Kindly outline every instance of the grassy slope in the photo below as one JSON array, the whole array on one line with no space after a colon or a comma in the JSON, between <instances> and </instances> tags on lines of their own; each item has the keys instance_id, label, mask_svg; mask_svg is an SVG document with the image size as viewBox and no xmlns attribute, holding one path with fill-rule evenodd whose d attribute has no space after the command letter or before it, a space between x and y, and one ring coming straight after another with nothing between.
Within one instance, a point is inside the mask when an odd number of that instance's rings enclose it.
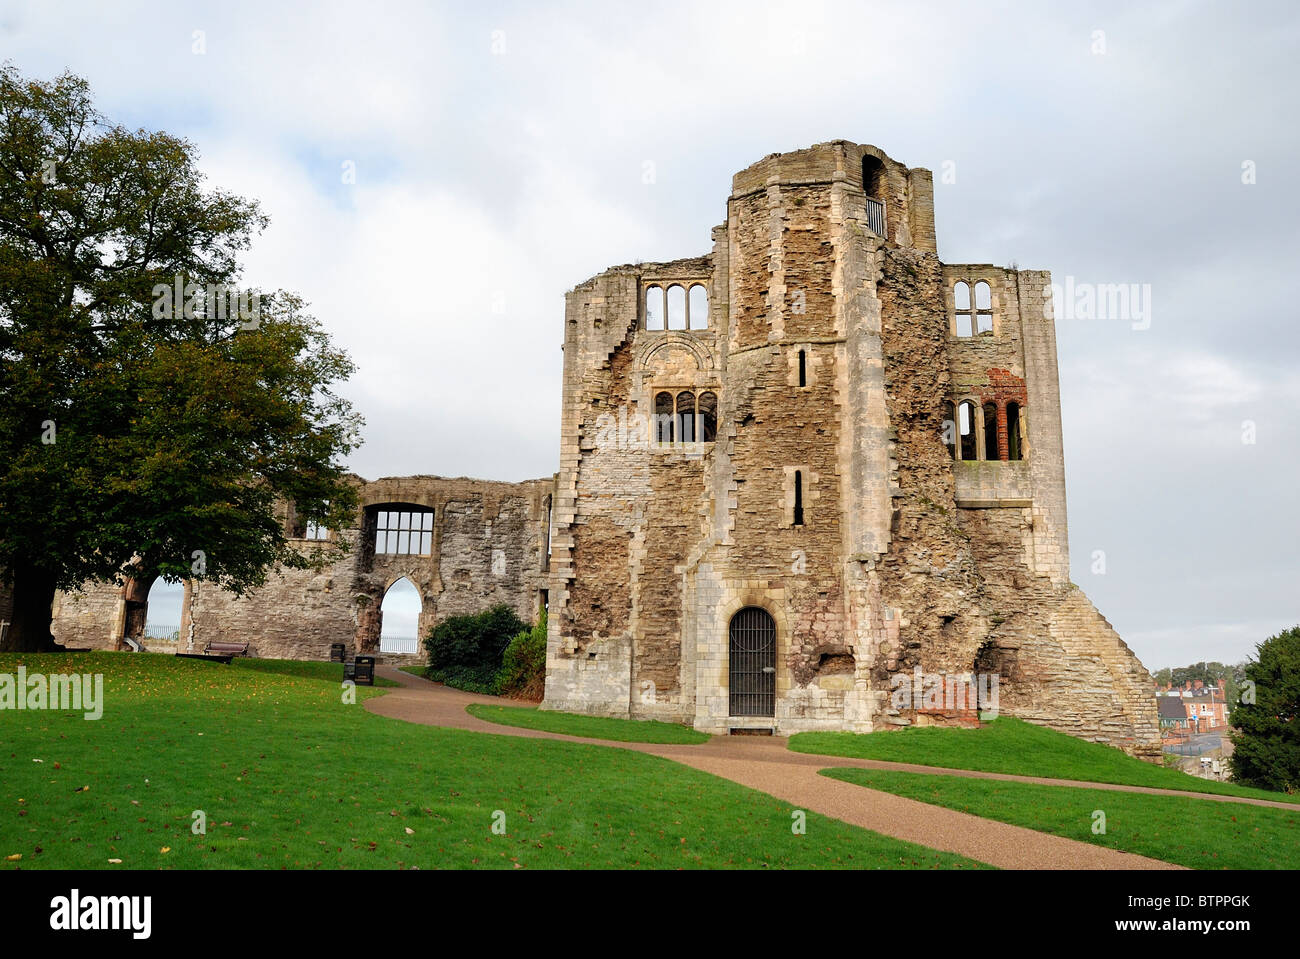
<instances>
[{"instance_id":1,"label":"grassy slope","mask_svg":"<svg viewBox=\"0 0 1300 959\"><path fill-rule=\"evenodd\" d=\"M379 717L342 702L336 682L145 654L0 655L0 672L13 673L21 661L29 671L105 673L105 715L93 723L70 711L0 711L0 856L21 855L9 868L78 868L741 867L976 867L972 861L899 841L809 813L806 836L792 835L790 807L772 797L656 757L615 749L426 727ZM206 812L207 835L191 834L192 811ZM491 832L497 809L505 815L506 836ZM357 701L382 693L360 687Z\"/></svg>"},{"instance_id":2,"label":"grassy slope","mask_svg":"<svg viewBox=\"0 0 1300 959\"><path fill-rule=\"evenodd\" d=\"M575 736L623 742L634 742L668 744L698 744L709 741L709 735L679 724L648 720L632 720L539 710L534 707L508 707L480 704L470 704L466 711L482 720L509 726L541 730Z\"/></svg>"},{"instance_id":3,"label":"grassy slope","mask_svg":"<svg viewBox=\"0 0 1300 959\"><path fill-rule=\"evenodd\" d=\"M230 666L240 669L248 669L264 672L318 679L341 683L344 675L344 667L343 663L247 658L234 658ZM373 683L377 687L398 687L400 683L376 676Z\"/></svg>"},{"instance_id":4,"label":"grassy slope","mask_svg":"<svg viewBox=\"0 0 1300 959\"><path fill-rule=\"evenodd\" d=\"M821 771L823 775L972 814L1194 868L1207 869L1300 869L1300 812L1201 799L1130 793L890 771L838 768ZM1092 833L1097 809L1105 814L1105 835Z\"/></svg>"},{"instance_id":5,"label":"grassy slope","mask_svg":"<svg viewBox=\"0 0 1300 959\"><path fill-rule=\"evenodd\" d=\"M938 767L1141 786L1249 797L1300 803L1300 797L1205 780L1181 772L1135 759L1112 747L1083 740L1004 715L978 729L926 727L861 734L829 732L800 733L790 738L789 749L799 752L918 764Z\"/></svg>"}]
</instances>

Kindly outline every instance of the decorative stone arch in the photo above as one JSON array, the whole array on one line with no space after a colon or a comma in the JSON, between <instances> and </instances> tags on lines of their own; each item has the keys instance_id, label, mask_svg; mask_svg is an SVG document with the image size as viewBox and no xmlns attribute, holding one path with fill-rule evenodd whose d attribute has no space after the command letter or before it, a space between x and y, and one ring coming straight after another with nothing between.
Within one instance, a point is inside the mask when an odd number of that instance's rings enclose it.
<instances>
[{"instance_id":1,"label":"decorative stone arch","mask_svg":"<svg viewBox=\"0 0 1300 959\"><path fill-rule=\"evenodd\" d=\"M701 372L712 372L715 368L714 359L711 352L705 344L701 343L698 337L682 331L665 331L640 348L634 358L634 369L641 373L649 372L654 357L662 350L674 348L684 348L695 356L697 370Z\"/></svg>"}]
</instances>

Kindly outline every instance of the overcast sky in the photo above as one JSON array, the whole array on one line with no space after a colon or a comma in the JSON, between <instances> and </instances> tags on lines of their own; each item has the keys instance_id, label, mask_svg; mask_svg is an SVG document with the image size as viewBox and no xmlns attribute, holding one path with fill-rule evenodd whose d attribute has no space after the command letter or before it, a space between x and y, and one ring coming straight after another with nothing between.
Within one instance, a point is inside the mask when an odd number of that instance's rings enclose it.
<instances>
[{"instance_id":1,"label":"overcast sky","mask_svg":"<svg viewBox=\"0 0 1300 959\"><path fill-rule=\"evenodd\" d=\"M612 264L707 253L710 227L724 220L731 175L765 155L838 138L877 145L902 162L935 170L938 249L945 262L1013 263L1084 283L1150 284L1151 321L1058 319L1073 576L1151 669L1205 659L1240 660L1268 635L1300 622L1300 424L1297 139L1300 21L1294 4L1047 4L690 3L356 4L223 3L0 3L0 53L26 74L49 78L67 68L89 79L101 108L122 123L184 135L197 144L212 184L259 199L272 221L247 258L249 282L298 291L360 367L344 390L367 419L366 442L349 464L366 478L421 473L514 480L550 475L558 466L563 292Z\"/></svg>"}]
</instances>

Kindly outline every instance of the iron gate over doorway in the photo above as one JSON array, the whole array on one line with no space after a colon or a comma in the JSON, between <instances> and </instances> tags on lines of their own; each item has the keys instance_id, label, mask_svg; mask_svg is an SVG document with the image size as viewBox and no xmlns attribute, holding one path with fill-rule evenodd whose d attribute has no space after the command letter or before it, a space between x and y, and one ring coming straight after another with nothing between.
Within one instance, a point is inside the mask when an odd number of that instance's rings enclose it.
<instances>
[{"instance_id":1,"label":"iron gate over doorway","mask_svg":"<svg viewBox=\"0 0 1300 959\"><path fill-rule=\"evenodd\" d=\"M768 612L758 607L747 607L738 611L731 619L729 630L729 715L734 716L774 717L776 644L774 620Z\"/></svg>"}]
</instances>

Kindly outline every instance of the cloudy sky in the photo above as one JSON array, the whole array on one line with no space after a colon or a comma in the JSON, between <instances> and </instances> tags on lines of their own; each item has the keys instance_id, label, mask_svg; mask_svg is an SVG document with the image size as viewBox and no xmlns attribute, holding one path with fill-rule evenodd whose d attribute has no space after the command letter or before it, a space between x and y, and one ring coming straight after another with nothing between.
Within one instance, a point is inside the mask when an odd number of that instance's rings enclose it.
<instances>
[{"instance_id":1,"label":"cloudy sky","mask_svg":"<svg viewBox=\"0 0 1300 959\"><path fill-rule=\"evenodd\" d=\"M246 260L249 282L299 291L360 368L344 391L367 419L366 442L350 463L364 477L425 473L516 480L552 474L558 462L563 292L611 264L707 253L710 228L724 219L731 174L767 154L839 138L877 145L902 162L935 170L939 253L946 262L988 262L1051 270L1058 281L1149 285L1150 319L1058 319L1073 576L1149 667L1245 657L1262 638L1300 621L1300 385L1296 294L1300 16L1293 4L1125 3L1087 5L763 2L493 4L227 3L0 3L0 55L31 76L51 77L67 68L89 79L101 108L127 126L163 129L196 142L212 183L260 200L272 221Z\"/></svg>"}]
</instances>

